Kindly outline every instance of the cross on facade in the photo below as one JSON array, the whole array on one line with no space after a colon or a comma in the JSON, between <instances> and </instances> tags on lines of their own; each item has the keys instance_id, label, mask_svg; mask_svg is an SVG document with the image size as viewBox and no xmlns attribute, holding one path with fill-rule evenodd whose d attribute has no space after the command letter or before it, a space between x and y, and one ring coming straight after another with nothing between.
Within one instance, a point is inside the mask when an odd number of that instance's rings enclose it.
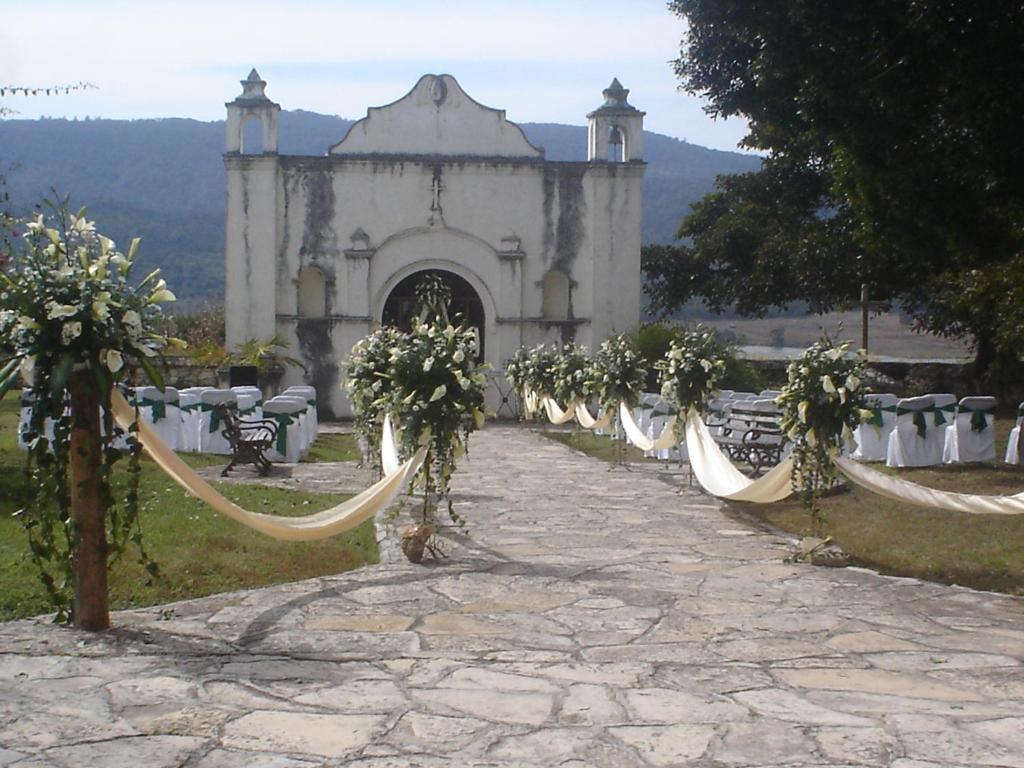
<instances>
[{"instance_id":1,"label":"cross on facade","mask_svg":"<svg viewBox=\"0 0 1024 768\"><path fill-rule=\"evenodd\" d=\"M435 167L432 180L432 201L430 210L433 212L441 212L441 195L445 188L441 182L441 168Z\"/></svg>"}]
</instances>

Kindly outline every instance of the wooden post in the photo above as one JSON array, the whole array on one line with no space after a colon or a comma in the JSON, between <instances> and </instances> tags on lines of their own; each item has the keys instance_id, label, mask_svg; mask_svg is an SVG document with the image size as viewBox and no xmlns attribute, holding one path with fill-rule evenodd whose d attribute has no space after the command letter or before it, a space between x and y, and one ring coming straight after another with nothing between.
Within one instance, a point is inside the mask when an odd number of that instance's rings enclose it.
<instances>
[{"instance_id":1,"label":"wooden post","mask_svg":"<svg viewBox=\"0 0 1024 768\"><path fill-rule=\"evenodd\" d=\"M108 545L105 528L105 514L100 493L99 469L101 457L100 403L97 383L89 371L74 371L70 378L72 428L70 440L70 490L72 513L78 550L74 565L74 623L77 628L95 631L109 629L108 562Z\"/></svg>"},{"instance_id":2,"label":"wooden post","mask_svg":"<svg viewBox=\"0 0 1024 768\"><path fill-rule=\"evenodd\" d=\"M870 296L869 291L869 287L867 283L862 283L861 290L862 326L862 347L866 353L868 351L869 337L869 302Z\"/></svg>"}]
</instances>

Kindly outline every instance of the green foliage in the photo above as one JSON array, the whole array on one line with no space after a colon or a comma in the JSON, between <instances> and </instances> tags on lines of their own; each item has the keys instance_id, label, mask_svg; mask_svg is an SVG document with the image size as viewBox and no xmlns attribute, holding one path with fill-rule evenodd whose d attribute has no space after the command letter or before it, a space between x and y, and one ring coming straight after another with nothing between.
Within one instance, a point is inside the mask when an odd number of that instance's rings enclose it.
<instances>
[{"instance_id":1,"label":"green foliage","mask_svg":"<svg viewBox=\"0 0 1024 768\"><path fill-rule=\"evenodd\" d=\"M716 191L697 204L678 232L693 241L679 248L647 249L644 261L654 303L664 311L700 294L712 308L735 304L742 313L757 315L801 298L818 311L856 300L860 283L868 283L875 299L897 301L922 330L952 336L973 335L980 363L1024 352L1020 333L1004 333L999 309L1021 306L1021 283L1014 280L1024 248L1024 152L1012 126L1024 109L1024 59L1019 54L1024 18L1017 3L980 5L970 0L933 2L876 0L855 4L814 4L704 0L673 0L669 7L688 23L676 69L685 89L706 98L714 116L741 116L751 123L745 145L767 153L762 171L719 179Z\"/></svg>"},{"instance_id":2,"label":"green foliage","mask_svg":"<svg viewBox=\"0 0 1024 768\"><path fill-rule=\"evenodd\" d=\"M793 445L793 483L804 506L816 521L820 516L820 497L835 481L837 473L832 457L839 454L844 442L853 439L852 430L872 414L866 409L865 392L862 384L865 364L863 353L849 354L850 342L836 345L827 335L806 350L800 359L792 361L788 368L788 382L776 400L782 411L781 426Z\"/></svg>"},{"instance_id":3,"label":"green foliage","mask_svg":"<svg viewBox=\"0 0 1024 768\"><path fill-rule=\"evenodd\" d=\"M288 344L280 336L276 335L269 339L249 339L238 345L235 351L229 358L232 363L237 365L254 366L262 373L288 365L292 365L306 369L301 360L285 354Z\"/></svg>"},{"instance_id":4,"label":"green foliage","mask_svg":"<svg viewBox=\"0 0 1024 768\"><path fill-rule=\"evenodd\" d=\"M680 328L664 323L657 322L642 324L634 335L634 343L638 353L644 360L649 368L654 368L659 361L663 360L670 349L673 341L679 336Z\"/></svg>"}]
</instances>

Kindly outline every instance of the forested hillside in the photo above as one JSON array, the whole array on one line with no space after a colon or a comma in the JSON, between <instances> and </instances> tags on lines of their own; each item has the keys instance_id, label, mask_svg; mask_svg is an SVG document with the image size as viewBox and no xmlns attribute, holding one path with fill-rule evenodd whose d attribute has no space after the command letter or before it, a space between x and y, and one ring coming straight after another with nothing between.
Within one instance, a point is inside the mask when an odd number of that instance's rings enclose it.
<instances>
[{"instance_id":1,"label":"forested hillside","mask_svg":"<svg viewBox=\"0 0 1024 768\"><path fill-rule=\"evenodd\" d=\"M224 145L224 123L171 118L160 120L9 120L0 122L0 165L15 211L23 212L51 193L70 194L75 205L87 205L103 231L123 242L128 236L142 235L141 261L143 269L159 266L182 300L218 299L223 293L224 175L221 157ZM760 159L736 153L710 150L648 131L645 135L645 158L649 164L645 179L644 242L668 242L690 204L710 190L716 175L755 169ZM282 112L280 122L280 149L281 153L321 155L343 136L353 121L303 111ZM521 125L532 143L543 146L550 160L585 160L586 127L529 123Z\"/></svg>"}]
</instances>

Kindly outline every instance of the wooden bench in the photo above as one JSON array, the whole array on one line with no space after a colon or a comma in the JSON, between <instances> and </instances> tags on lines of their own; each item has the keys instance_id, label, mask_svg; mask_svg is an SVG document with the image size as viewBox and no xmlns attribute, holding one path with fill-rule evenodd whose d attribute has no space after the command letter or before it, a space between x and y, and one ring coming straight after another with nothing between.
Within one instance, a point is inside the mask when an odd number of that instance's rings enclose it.
<instances>
[{"instance_id":1,"label":"wooden bench","mask_svg":"<svg viewBox=\"0 0 1024 768\"><path fill-rule=\"evenodd\" d=\"M225 478L238 463L252 463L262 477L269 473L272 465L266 454L275 444L278 428L277 422L268 419L248 420L240 419L234 409L225 405L216 406L222 426L222 432L232 451L232 458L221 474Z\"/></svg>"},{"instance_id":2,"label":"wooden bench","mask_svg":"<svg viewBox=\"0 0 1024 768\"><path fill-rule=\"evenodd\" d=\"M750 403L740 401L731 403L711 426L717 427L718 434L714 434L714 438L733 462L750 464L753 478L761 475L765 470L781 462L786 440L785 435L780 425L781 413L773 404Z\"/></svg>"}]
</instances>

